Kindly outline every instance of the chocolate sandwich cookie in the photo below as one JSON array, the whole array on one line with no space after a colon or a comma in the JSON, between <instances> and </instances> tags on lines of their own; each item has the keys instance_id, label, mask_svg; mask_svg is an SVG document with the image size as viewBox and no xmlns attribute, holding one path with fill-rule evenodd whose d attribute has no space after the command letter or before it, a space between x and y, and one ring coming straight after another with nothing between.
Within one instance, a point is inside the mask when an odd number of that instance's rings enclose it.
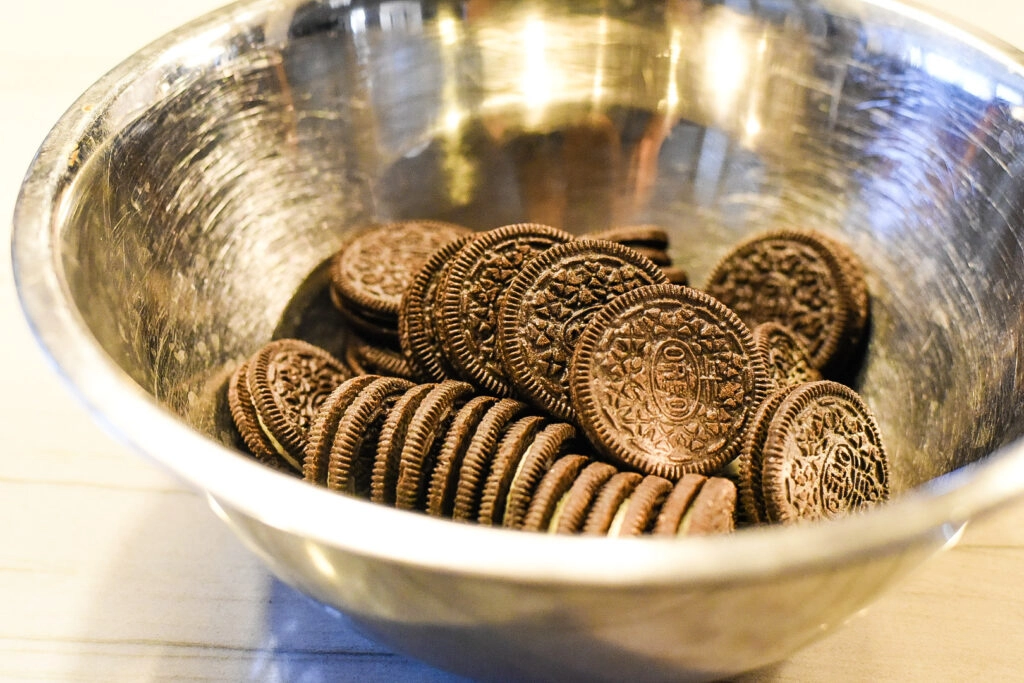
<instances>
[{"instance_id":1,"label":"chocolate sandwich cookie","mask_svg":"<svg viewBox=\"0 0 1024 683\"><path fill-rule=\"evenodd\" d=\"M412 510L425 510L429 483L438 451L443 442L443 436L458 406L471 394L473 389L471 385L453 380L445 380L435 386L424 398L417 408L409 425L399 459L395 498L396 508Z\"/></svg>"},{"instance_id":2,"label":"chocolate sandwich cookie","mask_svg":"<svg viewBox=\"0 0 1024 683\"><path fill-rule=\"evenodd\" d=\"M535 490L520 528L527 531L546 531L558 505L581 471L591 461L587 456L575 454L561 456L542 477Z\"/></svg>"},{"instance_id":3,"label":"chocolate sandwich cookie","mask_svg":"<svg viewBox=\"0 0 1024 683\"><path fill-rule=\"evenodd\" d=\"M777 231L756 236L738 245L723 258L713 270L704 290L735 311L744 322L752 328L764 322L777 322L789 328L807 349L811 363L815 368L822 369L841 359L853 340L862 335L865 316L860 313L866 288L854 281L855 273L848 265L845 256L838 254L834 242L811 232Z\"/></svg>"},{"instance_id":4,"label":"chocolate sandwich cookie","mask_svg":"<svg viewBox=\"0 0 1024 683\"><path fill-rule=\"evenodd\" d=\"M424 381L441 381L455 374L448 369L437 328L439 307L436 303L438 290L444 270L454 256L473 236L466 235L441 247L432 254L414 276L402 296L398 316L398 332L401 349L413 370Z\"/></svg>"},{"instance_id":5,"label":"chocolate sandwich cookie","mask_svg":"<svg viewBox=\"0 0 1024 683\"><path fill-rule=\"evenodd\" d=\"M688 285L689 281L688 272L683 268L678 266L670 265L668 266L663 266L662 271L665 275L669 283L679 285Z\"/></svg>"},{"instance_id":6,"label":"chocolate sandwich cookie","mask_svg":"<svg viewBox=\"0 0 1024 683\"><path fill-rule=\"evenodd\" d=\"M382 426L373 465L371 479L371 501L394 505L400 460L410 426L418 408L425 398L438 385L430 383L426 384L414 385L398 399L388 413Z\"/></svg>"},{"instance_id":7,"label":"chocolate sandwich cookie","mask_svg":"<svg viewBox=\"0 0 1024 683\"><path fill-rule=\"evenodd\" d=\"M328 286L329 298L334 308L338 312L341 322L349 329L366 339L370 339L386 344L397 344L398 336L396 320L391 317L380 317L365 311L352 310L351 305L343 301L333 286Z\"/></svg>"},{"instance_id":8,"label":"chocolate sandwich cookie","mask_svg":"<svg viewBox=\"0 0 1024 683\"><path fill-rule=\"evenodd\" d=\"M608 229L585 233L581 237L585 239L611 241L631 247L640 247L662 251L668 250L669 244L669 235L664 229L656 225L648 224L640 224L614 227Z\"/></svg>"},{"instance_id":9,"label":"chocolate sandwich cookie","mask_svg":"<svg viewBox=\"0 0 1024 683\"><path fill-rule=\"evenodd\" d=\"M289 461L280 456L272 443L260 427L258 417L248 389L247 375L248 363L242 363L234 372L228 381L227 396L229 409L237 430L249 452L260 462L280 471L294 473L295 471Z\"/></svg>"},{"instance_id":10,"label":"chocolate sandwich cookie","mask_svg":"<svg viewBox=\"0 0 1024 683\"><path fill-rule=\"evenodd\" d=\"M409 361L401 351L382 344L373 344L352 334L346 347L345 361L354 374L377 374L387 376L399 377L411 380L417 380L418 376Z\"/></svg>"},{"instance_id":11,"label":"chocolate sandwich cookie","mask_svg":"<svg viewBox=\"0 0 1024 683\"><path fill-rule=\"evenodd\" d=\"M596 495L601 488L618 470L612 465L601 462L591 462L579 474L556 508L549 523L549 530L558 533L577 533L581 530Z\"/></svg>"},{"instance_id":12,"label":"chocolate sandwich cookie","mask_svg":"<svg viewBox=\"0 0 1024 683\"><path fill-rule=\"evenodd\" d=\"M453 259L443 279L443 288L438 291L441 314L439 319L435 318L447 361L460 378L472 383L485 393L506 397L513 395L512 385L506 374L498 348L499 305L508 287L527 262L552 246L571 241L571 235L551 227L538 224L516 224L482 233L465 245Z\"/></svg>"},{"instance_id":13,"label":"chocolate sandwich cookie","mask_svg":"<svg viewBox=\"0 0 1024 683\"><path fill-rule=\"evenodd\" d=\"M343 416L363 390L381 378L374 376L362 375L345 381L329 394L317 411L310 430L309 439L304 451L302 472L305 480L316 484L327 485L330 457L339 423Z\"/></svg>"},{"instance_id":14,"label":"chocolate sandwich cookie","mask_svg":"<svg viewBox=\"0 0 1024 683\"><path fill-rule=\"evenodd\" d=\"M674 535L678 536L728 533L734 531L737 495L736 488L732 481L719 477L706 478L695 475L688 475L679 482L666 501L655 525L654 534L659 535Z\"/></svg>"},{"instance_id":15,"label":"chocolate sandwich cookie","mask_svg":"<svg viewBox=\"0 0 1024 683\"><path fill-rule=\"evenodd\" d=\"M483 490L478 518L479 523L489 525L500 523L503 518L506 500L512 481L520 461L540 430L544 427L546 420L541 416L530 415L517 420L509 427L496 448Z\"/></svg>"},{"instance_id":16,"label":"chocolate sandwich cookie","mask_svg":"<svg viewBox=\"0 0 1024 683\"><path fill-rule=\"evenodd\" d=\"M677 535L683 517L707 480L706 476L695 474L686 474L675 484L662 505L657 517L652 531L653 535Z\"/></svg>"},{"instance_id":17,"label":"chocolate sandwich cookie","mask_svg":"<svg viewBox=\"0 0 1024 683\"><path fill-rule=\"evenodd\" d=\"M762 488L768 521L786 523L834 518L887 500L889 493L888 461L874 417L858 394L844 385L828 381L800 385L788 394L775 412L763 449Z\"/></svg>"},{"instance_id":18,"label":"chocolate sandwich cookie","mask_svg":"<svg viewBox=\"0 0 1024 683\"><path fill-rule=\"evenodd\" d=\"M590 535L606 535L623 503L643 479L643 475L635 472L619 472L611 477L600 489L583 526L582 533Z\"/></svg>"},{"instance_id":19,"label":"chocolate sandwich cookie","mask_svg":"<svg viewBox=\"0 0 1024 683\"><path fill-rule=\"evenodd\" d=\"M736 488L732 481L721 477L709 477L680 521L676 535L701 535L729 533L735 529L737 494Z\"/></svg>"},{"instance_id":20,"label":"chocolate sandwich cookie","mask_svg":"<svg viewBox=\"0 0 1024 683\"><path fill-rule=\"evenodd\" d=\"M487 396L478 396L471 399L457 412L448 428L440 450L436 458L428 487L426 511L432 516L451 517L453 510L459 475L466 452L483 418L500 399Z\"/></svg>"},{"instance_id":21,"label":"chocolate sandwich cookie","mask_svg":"<svg viewBox=\"0 0 1024 683\"><path fill-rule=\"evenodd\" d=\"M247 385L258 420L258 424L278 455L297 471L302 471L304 454L314 416L324 399L351 374L342 363L321 348L296 339L280 339L266 344L249 361L247 371Z\"/></svg>"},{"instance_id":22,"label":"chocolate sandwich cookie","mask_svg":"<svg viewBox=\"0 0 1024 683\"><path fill-rule=\"evenodd\" d=\"M634 536L646 533L650 530L666 498L673 489L673 483L663 478L652 475L646 475L632 492L628 499L628 505L620 506L620 512L609 528L609 535L616 536Z\"/></svg>"},{"instance_id":23,"label":"chocolate sandwich cookie","mask_svg":"<svg viewBox=\"0 0 1024 683\"><path fill-rule=\"evenodd\" d=\"M540 480L558 458L570 450L575 444L576 431L571 425L564 423L552 423L544 427L522 457L511 482L502 519L502 525L509 528L520 528L524 519L535 490Z\"/></svg>"},{"instance_id":24,"label":"chocolate sandwich cookie","mask_svg":"<svg viewBox=\"0 0 1024 683\"><path fill-rule=\"evenodd\" d=\"M503 399L488 410L481 420L466 449L459 471L452 516L456 520L477 520L483 492L495 451L502 437L511 424L526 410L526 405L513 399Z\"/></svg>"},{"instance_id":25,"label":"chocolate sandwich cookie","mask_svg":"<svg viewBox=\"0 0 1024 683\"><path fill-rule=\"evenodd\" d=\"M364 498L370 498L372 493L372 472L381 433L386 418L397 401L412 385L407 380L391 377L382 377L363 389L338 421L329 456L327 487L332 490L345 492Z\"/></svg>"},{"instance_id":26,"label":"chocolate sandwich cookie","mask_svg":"<svg viewBox=\"0 0 1024 683\"><path fill-rule=\"evenodd\" d=\"M580 239L553 247L530 261L512 281L500 307L499 324L499 348L506 372L519 394L561 420L576 422L569 389L568 367L583 328L602 307L617 297L642 286L665 283L665 277L659 268L630 248L612 242Z\"/></svg>"},{"instance_id":27,"label":"chocolate sandwich cookie","mask_svg":"<svg viewBox=\"0 0 1024 683\"><path fill-rule=\"evenodd\" d=\"M867 326L867 322L870 315L870 298L862 262L850 248L836 239L819 234L818 237L830 244L833 254L838 258L850 287L852 294L851 316L847 326L848 330L847 349L852 349L860 343Z\"/></svg>"},{"instance_id":28,"label":"chocolate sandwich cookie","mask_svg":"<svg viewBox=\"0 0 1024 683\"><path fill-rule=\"evenodd\" d=\"M659 267L668 267L672 265L672 260L666 251L642 246L627 246Z\"/></svg>"},{"instance_id":29,"label":"chocolate sandwich cookie","mask_svg":"<svg viewBox=\"0 0 1024 683\"><path fill-rule=\"evenodd\" d=\"M806 348L787 327L773 322L760 324L752 330L754 341L765 365L772 390L807 382L818 381L822 379L820 371L811 365Z\"/></svg>"},{"instance_id":30,"label":"chocolate sandwich cookie","mask_svg":"<svg viewBox=\"0 0 1024 683\"><path fill-rule=\"evenodd\" d=\"M598 312L584 329L570 366L570 390L579 423L596 449L615 462L674 481L689 472L708 474L734 458L747 425L767 391L767 375L748 329L733 312L711 297L691 288L672 285L656 285L637 289L617 298Z\"/></svg>"},{"instance_id":31,"label":"chocolate sandwich cookie","mask_svg":"<svg viewBox=\"0 0 1024 683\"><path fill-rule=\"evenodd\" d=\"M468 228L438 221L421 220L409 220L371 227L360 232L347 241L333 258L330 269L331 286L344 308L362 317L375 317L383 321L396 321L402 296L415 274L430 255L444 245L470 232Z\"/></svg>"},{"instance_id":32,"label":"chocolate sandwich cookie","mask_svg":"<svg viewBox=\"0 0 1024 683\"><path fill-rule=\"evenodd\" d=\"M736 460L739 472L738 496L741 521L751 524L762 524L768 522L762 490L762 460L764 445L774 416L783 399L798 385L790 385L773 392L759 406L744 436L740 454Z\"/></svg>"}]
</instances>

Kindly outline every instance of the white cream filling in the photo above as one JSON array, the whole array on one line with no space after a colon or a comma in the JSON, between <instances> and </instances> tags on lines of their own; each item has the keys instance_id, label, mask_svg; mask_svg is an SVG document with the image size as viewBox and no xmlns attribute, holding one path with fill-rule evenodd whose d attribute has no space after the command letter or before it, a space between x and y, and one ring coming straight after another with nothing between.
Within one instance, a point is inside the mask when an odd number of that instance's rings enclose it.
<instances>
[{"instance_id":1,"label":"white cream filling","mask_svg":"<svg viewBox=\"0 0 1024 683\"><path fill-rule=\"evenodd\" d=\"M276 440L262 419L258 410L255 410L258 424L261 430L270 442L278 454L283 458L293 467L300 471L303 469L302 464L297 462L293 456Z\"/></svg>"},{"instance_id":2,"label":"white cream filling","mask_svg":"<svg viewBox=\"0 0 1024 683\"><path fill-rule=\"evenodd\" d=\"M532 442L521 457L518 463L512 479L509 486L508 492L506 495L506 504L503 514L502 525L507 527L510 521L509 514L508 497L515 488L515 484L520 477L522 473L529 454L532 449L534 444Z\"/></svg>"},{"instance_id":3,"label":"white cream filling","mask_svg":"<svg viewBox=\"0 0 1024 683\"><path fill-rule=\"evenodd\" d=\"M688 506L686 511L680 521L676 534L678 536L684 536L688 535L689 530L694 512L694 502L697 500L695 496Z\"/></svg>"},{"instance_id":4,"label":"white cream filling","mask_svg":"<svg viewBox=\"0 0 1024 683\"><path fill-rule=\"evenodd\" d=\"M568 491L562 495L556 505L551 517L548 527L548 533L555 533L557 530L561 515L568 498L569 493Z\"/></svg>"},{"instance_id":5,"label":"white cream filling","mask_svg":"<svg viewBox=\"0 0 1024 683\"><path fill-rule=\"evenodd\" d=\"M631 496L627 496L619 506L615 514L609 527L607 535L611 537L620 535L622 525L628 508L631 501Z\"/></svg>"}]
</instances>

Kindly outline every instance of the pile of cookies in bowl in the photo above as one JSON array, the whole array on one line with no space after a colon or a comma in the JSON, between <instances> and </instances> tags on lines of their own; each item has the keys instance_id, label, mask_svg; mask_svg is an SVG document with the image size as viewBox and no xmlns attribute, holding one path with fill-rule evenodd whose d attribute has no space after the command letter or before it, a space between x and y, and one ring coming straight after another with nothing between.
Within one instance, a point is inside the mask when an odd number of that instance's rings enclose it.
<instances>
[{"instance_id":1,"label":"pile of cookies in bowl","mask_svg":"<svg viewBox=\"0 0 1024 683\"><path fill-rule=\"evenodd\" d=\"M865 343L870 300L860 263L848 246L814 231L778 230L757 234L734 246L698 290L671 260L668 233L654 225L625 226L578 236L538 223L519 223L481 232L438 220L411 220L371 225L354 233L331 259L329 293L345 342L339 357L303 339L276 338L237 367L225 391L241 441L258 461L334 491L458 521L540 532L618 536L728 533L741 526L831 519L880 503L889 496L887 457L874 416L847 381Z\"/></svg>"}]
</instances>

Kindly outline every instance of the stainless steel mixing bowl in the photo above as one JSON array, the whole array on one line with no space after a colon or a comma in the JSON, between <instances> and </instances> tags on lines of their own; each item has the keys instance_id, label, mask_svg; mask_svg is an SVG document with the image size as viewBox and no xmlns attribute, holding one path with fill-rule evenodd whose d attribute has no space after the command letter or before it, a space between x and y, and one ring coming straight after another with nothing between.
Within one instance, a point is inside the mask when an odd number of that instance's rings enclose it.
<instances>
[{"instance_id":1,"label":"stainless steel mixing bowl","mask_svg":"<svg viewBox=\"0 0 1024 683\"><path fill-rule=\"evenodd\" d=\"M254 0L235 4L187 26L136 54L89 89L56 125L30 169L15 213L14 258L20 297L41 343L96 417L143 453L206 492L212 507L285 581L339 609L394 648L459 673L502 679L696 679L731 674L778 660L823 634L955 536L966 521L1024 491L1024 156L1024 59L1014 51L896 3L847 0L508 2ZM484 228L521 220L544 220L577 232L620 223L654 222L671 230L674 256L698 283L729 245L750 232L781 225L836 233L863 257L873 297L872 330L860 371L850 378L876 412L892 458L893 503L834 523L742 531L730 537L670 541L548 537L454 523L381 507L319 489L262 467L239 453L223 402L222 383L237 363L274 335L323 331L323 323L302 312L317 305L323 262L349 230L370 220L428 216Z\"/></svg>"}]
</instances>

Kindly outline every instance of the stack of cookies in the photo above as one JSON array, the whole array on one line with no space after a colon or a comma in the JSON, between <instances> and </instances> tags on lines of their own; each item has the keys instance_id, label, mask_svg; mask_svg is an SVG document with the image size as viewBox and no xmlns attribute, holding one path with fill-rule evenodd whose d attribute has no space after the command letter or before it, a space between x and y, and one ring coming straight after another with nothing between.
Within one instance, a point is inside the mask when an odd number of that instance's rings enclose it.
<instances>
[{"instance_id":1,"label":"stack of cookies","mask_svg":"<svg viewBox=\"0 0 1024 683\"><path fill-rule=\"evenodd\" d=\"M228 386L232 414L247 447L264 463L300 472L311 482L390 505L456 519L540 531L611 534L728 532L736 521L758 524L834 517L887 499L889 470L875 421L855 391L823 378L850 366L862 341L868 314L867 288L857 259L839 243L814 233L774 231L741 243L717 266L703 292L684 285L686 273L672 268L667 233L653 226L628 227L577 238L549 226L521 223L478 234L447 223L416 221L371 228L352 237L331 262L331 296L350 328L357 332L341 361L294 339L273 342L242 365Z\"/></svg>"}]
</instances>

